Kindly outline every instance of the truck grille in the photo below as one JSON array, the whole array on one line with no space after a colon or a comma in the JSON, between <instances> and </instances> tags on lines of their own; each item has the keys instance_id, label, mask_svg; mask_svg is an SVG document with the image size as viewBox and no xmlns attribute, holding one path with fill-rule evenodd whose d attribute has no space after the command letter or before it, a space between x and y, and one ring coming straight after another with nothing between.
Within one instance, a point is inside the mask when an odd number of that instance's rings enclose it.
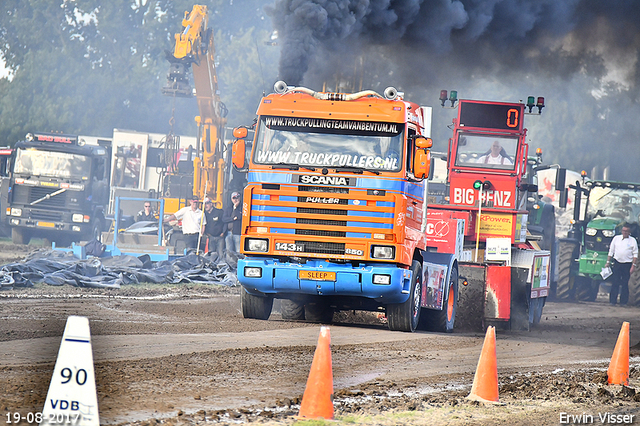
<instances>
[{"instance_id":1,"label":"truck grille","mask_svg":"<svg viewBox=\"0 0 640 426\"><path fill-rule=\"evenodd\" d=\"M62 221L63 215L61 212L48 211L44 210L31 210L31 219L49 221L58 222Z\"/></svg>"},{"instance_id":2,"label":"truck grille","mask_svg":"<svg viewBox=\"0 0 640 426\"><path fill-rule=\"evenodd\" d=\"M14 185L13 203L29 205L34 202L42 198L59 190L59 188L31 187L32 186ZM68 208L67 201L67 191L59 194L55 195L48 199L44 199L33 206L34 208L41 209L63 209Z\"/></svg>"},{"instance_id":3,"label":"truck grille","mask_svg":"<svg viewBox=\"0 0 640 426\"><path fill-rule=\"evenodd\" d=\"M378 190L375 195L367 190L350 187L304 186L288 186L282 185L272 188L263 184L252 188L252 195L249 228L267 227L271 236L278 242L294 243L294 235L305 239L295 240L296 250L299 254L338 255L342 256L365 250L374 233L385 234L393 234L396 199L394 194Z\"/></svg>"},{"instance_id":4,"label":"truck grille","mask_svg":"<svg viewBox=\"0 0 640 426\"><path fill-rule=\"evenodd\" d=\"M296 241L296 244L302 245L304 247L304 251L308 253L331 254L345 254L345 244L339 243L326 242L308 241Z\"/></svg>"}]
</instances>

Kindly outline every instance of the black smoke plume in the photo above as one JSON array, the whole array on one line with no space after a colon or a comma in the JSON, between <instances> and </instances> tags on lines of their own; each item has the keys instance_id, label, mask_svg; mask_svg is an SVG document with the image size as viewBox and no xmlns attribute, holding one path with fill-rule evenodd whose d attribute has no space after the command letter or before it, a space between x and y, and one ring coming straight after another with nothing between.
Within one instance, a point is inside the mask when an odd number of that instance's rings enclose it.
<instances>
[{"instance_id":1,"label":"black smoke plume","mask_svg":"<svg viewBox=\"0 0 640 426\"><path fill-rule=\"evenodd\" d=\"M529 95L544 96L548 99L547 117L526 123L538 140L534 145L546 148L548 160L565 161L564 166L589 170L595 166L602 168L617 162L619 152L637 152L640 128L637 119L640 82L640 0L281 0L277 0L274 4L265 8L279 34L281 51L279 77L290 85L305 85L317 89L328 82L357 75L367 88L379 89L392 85L411 95L412 100L428 105L437 105L438 89L457 89L463 97L490 100L523 100ZM621 158L629 170L618 173L617 179L640 181L640 167L634 167L627 157ZM439 136L436 126L439 112L434 111L434 136L449 137L444 130Z\"/></svg>"}]
</instances>

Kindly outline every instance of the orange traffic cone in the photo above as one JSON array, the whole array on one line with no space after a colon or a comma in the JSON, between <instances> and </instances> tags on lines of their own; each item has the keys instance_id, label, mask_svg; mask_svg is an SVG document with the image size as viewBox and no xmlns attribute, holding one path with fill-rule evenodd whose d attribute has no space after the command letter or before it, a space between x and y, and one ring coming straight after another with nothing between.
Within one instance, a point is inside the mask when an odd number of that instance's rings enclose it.
<instances>
[{"instance_id":1,"label":"orange traffic cone","mask_svg":"<svg viewBox=\"0 0 640 426\"><path fill-rule=\"evenodd\" d=\"M607 373L608 373L608 383L611 384L629 385L629 322L623 322L613 353Z\"/></svg>"},{"instance_id":2,"label":"orange traffic cone","mask_svg":"<svg viewBox=\"0 0 640 426\"><path fill-rule=\"evenodd\" d=\"M471 391L467 398L474 401L489 403L496 403L499 401L497 364L495 334L495 327L489 326L486 333L481 354L478 363Z\"/></svg>"},{"instance_id":3,"label":"orange traffic cone","mask_svg":"<svg viewBox=\"0 0 640 426\"><path fill-rule=\"evenodd\" d=\"M332 367L330 343L330 332L329 327L321 327L318 343L315 352L305 390L300 408L299 417L304 418L316 418L333 419L334 414L333 397L333 384Z\"/></svg>"}]
</instances>

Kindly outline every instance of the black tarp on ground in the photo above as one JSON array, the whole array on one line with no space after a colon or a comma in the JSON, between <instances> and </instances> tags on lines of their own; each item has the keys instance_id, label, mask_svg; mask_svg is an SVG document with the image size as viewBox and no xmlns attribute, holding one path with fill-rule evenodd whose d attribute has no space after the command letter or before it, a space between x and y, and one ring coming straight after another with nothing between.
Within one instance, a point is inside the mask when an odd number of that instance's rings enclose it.
<instances>
[{"instance_id":1,"label":"black tarp on ground","mask_svg":"<svg viewBox=\"0 0 640 426\"><path fill-rule=\"evenodd\" d=\"M119 288L123 285L135 284L143 282L161 284L196 283L214 284L231 286L237 284L235 269L237 258L233 253L226 253L225 261L220 261L216 253L201 255L191 254L169 261L152 262L147 255L138 257L125 255L110 257L95 257L81 261L69 252L50 250L40 250L32 253L23 260L0 267L0 289L4 290L23 287L30 287L40 282L55 286L69 285L79 287L106 288Z\"/></svg>"}]
</instances>

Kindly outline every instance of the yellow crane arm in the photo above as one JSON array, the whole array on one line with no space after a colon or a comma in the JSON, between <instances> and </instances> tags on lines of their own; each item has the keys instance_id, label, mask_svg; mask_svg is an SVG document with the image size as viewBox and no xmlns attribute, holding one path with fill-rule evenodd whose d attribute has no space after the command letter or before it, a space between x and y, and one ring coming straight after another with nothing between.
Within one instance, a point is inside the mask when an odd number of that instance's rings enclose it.
<instances>
[{"instance_id":1,"label":"yellow crane arm","mask_svg":"<svg viewBox=\"0 0 640 426\"><path fill-rule=\"evenodd\" d=\"M168 52L167 57L171 64L167 84L163 89L164 94L172 96L193 96L193 91L188 82L187 71L190 64L193 74L195 91L200 115L195 119L198 126L198 142L202 149L202 161L198 157L194 162L194 172L193 191L200 199L207 195L217 207L222 208L225 176L223 131L226 121L227 109L220 99L215 60L215 48L212 31L208 26L208 8L203 5L194 5L191 12L187 11L182 22L183 30L175 35L175 46L172 54ZM201 152L199 146L197 152Z\"/></svg>"}]
</instances>

